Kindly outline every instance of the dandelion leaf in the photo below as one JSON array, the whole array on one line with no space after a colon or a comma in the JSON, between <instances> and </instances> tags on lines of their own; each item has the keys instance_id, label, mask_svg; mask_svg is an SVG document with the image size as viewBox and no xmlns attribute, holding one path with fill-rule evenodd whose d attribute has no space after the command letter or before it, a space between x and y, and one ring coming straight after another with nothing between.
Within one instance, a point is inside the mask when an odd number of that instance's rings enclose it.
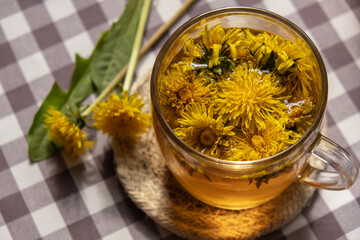
<instances>
[{"instance_id":1,"label":"dandelion leaf","mask_svg":"<svg viewBox=\"0 0 360 240\"><path fill-rule=\"evenodd\" d=\"M61 90L62 89L55 82L49 94L34 117L33 123L28 133L28 146L29 156L31 161L35 162L54 155L59 151L57 147L50 141L49 135L44 127L44 119L45 119L44 115L48 107L52 106L57 109L61 107L64 103L66 99L66 93Z\"/></svg>"},{"instance_id":2,"label":"dandelion leaf","mask_svg":"<svg viewBox=\"0 0 360 240\"><path fill-rule=\"evenodd\" d=\"M93 85L90 77L86 70L90 64L90 59L84 59L77 55L76 56L76 63L72 78L68 92L64 92L55 81L50 92L35 115L32 125L28 133L28 148L30 160L34 162L50 157L58 153L58 149L51 141L48 133L44 127L45 114L48 108L52 106L56 109L66 113L67 109L67 106L75 107L79 105L80 102L94 91Z\"/></svg>"},{"instance_id":3,"label":"dandelion leaf","mask_svg":"<svg viewBox=\"0 0 360 240\"><path fill-rule=\"evenodd\" d=\"M126 65L129 61L135 39L142 6L142 0L133 0L128 3L124 12L118 22L114 23L102 42L97 46L98 50L94 53L93 60L90 66L92 78L98 92L103 91L107 86Z\"/></svg>"}]
</instances>

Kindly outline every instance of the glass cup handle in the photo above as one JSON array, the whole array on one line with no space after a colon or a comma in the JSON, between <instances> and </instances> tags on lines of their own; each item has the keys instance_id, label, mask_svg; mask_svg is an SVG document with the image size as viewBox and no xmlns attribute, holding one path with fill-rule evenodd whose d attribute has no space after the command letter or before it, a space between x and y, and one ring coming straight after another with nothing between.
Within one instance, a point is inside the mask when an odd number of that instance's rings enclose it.
<instances>
[{"instance_id":1,"label":"glass cup handle","mask_svg":"<svg viewBox=\"0 0 360 240\"><path fill-rule=\"evenodd\" d=\"M319 133L315 146L311 152L311 156L308 165L302 173L300 177L300 181L306 184L319 188L333 190L342 190L350 188L357 178L359 171L359 165L347 151L331 140Z\"/></svg>"}]
</instances>

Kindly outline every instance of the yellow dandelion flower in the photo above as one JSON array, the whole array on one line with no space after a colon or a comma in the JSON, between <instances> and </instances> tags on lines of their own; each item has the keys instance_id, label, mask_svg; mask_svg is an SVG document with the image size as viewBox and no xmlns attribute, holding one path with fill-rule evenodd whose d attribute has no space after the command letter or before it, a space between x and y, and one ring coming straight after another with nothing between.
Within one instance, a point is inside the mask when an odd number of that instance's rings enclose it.
<instances>
[{"instance_id":1,"label":"yellow dandelion flower","mask_svg":"<svg viewBox=\"0 0 360 240\"><path fill-rule=\"evenodd\" d=\"M218 115L224 115L225 122L229 120L231 125L239 126L244 130L250 131L252 134L256 129L261 130L266 128L265 123L267 121L275 120L273 116L274 113L281 114L286 107L283 101L285 97L279 96L286 90L284 87L278 86L278 81L276 75L272 73L265 73L253 68L252 64L241 64L232 71L234 71L229 80L225 80L218 83L219 90L218 99L214 100L217 105L216 110Z\"/></svg>"},{"instance_id":2,"label":"yellow dandelion flower","mask_svg":"<svg viewBox=\"0 0 360 240\"><path fill-rule=\"evenodd\" d=\"M107 99L96 106L93 110L93 114L92 118L94 121L93 126L97 128L103 132L114 138L125 139L135 139L137 135L146 132L151 123L149 114L141 112L141 108L142 108L144 104L142 98L138 98L138 94L137 93L131 96L129 96L126 90L121 98L115 93L109 95Z\"/></svg>"},{"instance_id":3,"label":"yellow dandelion flower","mask_svg":"<svg viewBox=\"0 0 360 240\"><path fill-rule=\"evenodd\" d=\"M257 60L257 63L266 68L273 68L277 70L280 74L284 74L288 72L298 74L296 73L307 71L311 71L315 65L314 61L310 59L311 53L310 49L299 38L294 41L290 41L286 40L282 37L276 34L263 32L257 35L253 35L249 30L246 30L247 40L247 44L249 44L251 52L252 52ZM308 81L308 78L301 78L300 81Z\"/></svg>"},{"instance_id":4,"label":"yellow dandelion flower","mask_svg":"<svg viewBox=\"0 0 360 240\"><path fill-rule=\"evenodd\" d=\"M261 157L259 153L252 147L251 142L250 143L245 139L238 136L234 136L230 144L230 147L223 152L226 153L222 156L225 160L236 161L249 161L254 160L261 159Z\"/></svg>"},{"instance_id":5,"label":"yellow dandelion flower","mask_svg":"<svg viewBox=\"0 0 360 240\"><path fill-rule=\"evenodd\" d=\"M311 51L304 42L299 39L296 39L295 42L286 41L291 43L283 45L282 49L287 55L290 59L294 60L294 67L295 65L297 71L300 72L308 71L312 71L315 66L315 60L311 59L312 53Z\"/></svg>"},{"instance_id":6,"label":"yellow dandelion flower","mask_svg":"<svg viewBox=\"0 0 360 240\"><path fill-rule=\"evenodd\" d=\"M242 43L233 44L229 44L230 53L229 57L231 57L234 61L241 60L252 60L253 58L249 49L249 46L246 44L242 42Z\"/></svg>"},{"instance_id":7,"label":"yellow dandelion flower","mask_svg":"<svg viewBox=\"0 0 360 240\"><path fill-rule=\"evenodd\" d=\"M227 29L225 35L223 39L223 43L232 44L238 45L241 41L242 42L244 36L243 31L239 28L235 27L236 28Z\"/></svg>"},{"instance_id":8,"label":"yellow dandelion flower","mask_svg":"<svg viewBox=\"0 0 360 240\"><path fill-rule=\"evenodd\" d=\"M311 82L312 82L317 78L315 73L313 72L315 71L303 71L299 72L295 72L290 74L286 77L286 82L287 92L290 94L294 94L294 92L302 92L303 97L309 97L314 95L314 89L312 89L312 85Z\"/></svg>"},{"instance_id":9,"label":"yellow dandelion flower","mask_svg":"<svg viewBox=\"0 0 360 240\"><path fill-rule=\"evenodd\" d=\"M199 33L202 37L202 40L205 46L210 49L211 48L213 44L222 44L224 40L225 35L225 31L221 25L220 24L213 27L209 32L208 25L205 25L203 31Z\"/></svg>"},{"instance_id":10,"label":"yellow dandelion flower","mask_svg":"<svg viewBox=\"0 0 360 240\"><path fill-rule=\"evenodd\" d=\"M210 59L208 64L210 68L219 64L219 58L224 56L226 53L226 49L231 45L232 49L240 40L241 32L241 28L233 28L226 31L220 24L208 31L208 25L204 26L204 30L199 34L203 36L202 42L203 40L204 46L208 49L209 55L209 59ZM206 49L205 52L206 55Z\"/></svg>"},{"instance_id":11,"label":"yellow dandelion flower","mask_svg":"<svg viewBox=\"0 0 360 240\"><path fill-rule=\"evenodd\" d=\"M287 129L277 122L267 122L265 130L258 131L254 134L246 133L244 134L244 138L237 137L234 144L230 150L226 152L226 159L236 161L243 161L256 160L269 157L274 155L284 150L296 142L301 136L301 135Z\"/></svg>"},{"instance_id":12,"label":"yellow dandelion flower","mask_svg":"<svg viewBox=\"0 0 360 240\"><path fill-rule=\"evenodd\" d=\"M185 55L189 57L189 59L188 57L190 63L196 58L201 58L202 56L202 51L198 44L195 44L193 39L190 39L186 40L183 48L184 52Z\"/></svg>"},{"instance_id":13,"label":"yellow dandelion flower","mask_svg":"<svg viewBox=\"0 0 360 240\"><path fill-rule=\"evenodd\" d=\"M287 128L291 128L295 126L301 126L301 127L303 131L307 129L311 124L313 119L311 117L311 112L314 108L314 105L310 98L306 97L304 98L302 95L298 96L294 95L293 97L288 100L284 101L286 102L287 109L278 117L278 121L282 124L284 124Z\"/></svg>"},{"instance_id":14,"label":"yellow dandelion flower","mask_svg":"<svg viewBox=\"0 0 360 240\"><path fill-rule=\"evenodd\" d=\"M175 129L174 128L174 132L187 144L197 150L205 154L216 157L220 156L220 147L228 146L228 142L227 137L235 135L235 133L231 130L235 127L231 126L225 126L221 116L214 118L213 105L208 108L203 104L194 104L186 107L186 111L182 113L182 117L177 120L182 126Z\"/></svg>"},{"instance_id":15,"label":"yellow dandelion flower","mask_svg":"<svg viewBox=\"0 0 360 240\"><path fill-rule=\"evenodd\" d=\"M256 35L252 34L250 30L245 30L246 34L246 44L248 44L250 50L254 55L257 61L257 63L263 66L269 65L268 61L272 61L270 63L279 65L281 61L279 60L284 60L284 61L288 59L287 52L283 50L291 44L291 42L286 40L282 37L276 34L269 33L265 32L260 33ZM277 59L277 55L279 55L279 59ZM280 61L280 62L276 62L276 61Z\"/></svg>"},{"instance_id":16,"label":"yellow dandelion flower","mask_svg":"<svg viewBox=\"0 0 360 240\"><path fill-rule=\"evenodd\" d=\"M230 69L233 65L231 58L231 53L240 42L243 35L241 29L237 28L234 28L226 30L219 24L209 30L208 25L205 25L203 31L199 33L201 35L200 39L189 39L185 42L184 47L184 53L186 57L182 60L190 64L196 69L211 69L213 74L222 74L226 70ZM235 50L234 54L238 52Z\"/></svg>"},{"instance_id":17,"label":"yellow dandelion flower","mask_svg":"<svg viewBox=\"0 0 360 240\"><path fill-rule=\"evenodd\" d=\"M212 66L217 66L219 61L220 54L222 49L222 45L220 44L213 44L211 50L212 48L210 59L208 66L210 68L214 67Z\"/></svg>"},{"instance_id":18,"label":"yellow dandelion flower","mask_svg":"<svg viewBox=\"0 0 360 240\"><path fill-rule=\"evenodd\" d=\"M225 43L230 44L239 43L242 35L241 33L241 29L236 27L226 30L219 24L218 24L210 30L208 29L208 25L205 25L203 31L199 33L202 37L202 40L205 46L210 49L214 44L219 44L221 45Z\"/></svg>"},{"instance_id":19,"label":"yellow dandelion flower","mask_svg":"<svg viewBox=\"0 0 360 240\"><path fill-rule=\"evenodd\" d=\"M86 140L86 133L82 130L76 125L70 121L70 119L61 112L50 106L45 115L45 126L46 130L50 133L50 139L56 144L62 147L66 154L70 154L75 157L77 157L81 154L85 154L85 148L91 149L94 142Z\"/></svg>"},{"instance_id":20,"label":"yellow dandelion flower","mask_svg":"<svg viewBox=\"0 0 360 240\"><path fill-rule=\"evenodd\" d=\"M166 114L165 117L168 121L174 119L174 115L180 117L185 108L188 104L199 103L208 103L209 99L210 99L211 87L206 79L196 75L195 71L188 71L184 64L176 65L171 69L166 73L168 74L162 76L159 82L159 96L160 106L168 112L172 109L174 114ZM177 125L174 122L173 125Z\"/></svg>"}]
</instances>

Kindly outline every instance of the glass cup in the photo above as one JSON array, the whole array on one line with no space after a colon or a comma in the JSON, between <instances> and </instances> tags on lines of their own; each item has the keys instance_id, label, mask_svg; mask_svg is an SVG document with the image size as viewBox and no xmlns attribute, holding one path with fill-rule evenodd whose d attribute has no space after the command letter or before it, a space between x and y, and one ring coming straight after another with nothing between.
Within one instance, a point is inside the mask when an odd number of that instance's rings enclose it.
<instances>
[{"instance_id":1,"label":"glass cup","mask_svg":"<svg viewBox=\"0 0 360 240\"><path fill-rule=\"evenodd\" d=\"M169 169L178 182L194 197L210 205L227 209L244 209L258 206L277 196L296 181L319 188L334 190L348 189L356 180L359 170L358 164L343 148L321 134L327 100L328 89L327 74L321 55L311 40L298 26L286 19L276 14L260 9L241 7L233 7L214 10L198 16L188 21L177 29L162 47L156 59L151 78L151 97L154 128L159 146ZM158 93L158 84L159 76L165 72L173 60L182 48L186 39L199 37L205 23L210 28L219 24L226 28L236 27L256 29L278 34L288 40L301 39L312 52L313 58L317 65L316 74L318 76L314 86L316 93L316 103L314 121L300 139L289 148L271 157L252 161L231 161L214 158L203 154L186 145L173 131L165 119L159 104Z\"/></svg>"}]
</instances>

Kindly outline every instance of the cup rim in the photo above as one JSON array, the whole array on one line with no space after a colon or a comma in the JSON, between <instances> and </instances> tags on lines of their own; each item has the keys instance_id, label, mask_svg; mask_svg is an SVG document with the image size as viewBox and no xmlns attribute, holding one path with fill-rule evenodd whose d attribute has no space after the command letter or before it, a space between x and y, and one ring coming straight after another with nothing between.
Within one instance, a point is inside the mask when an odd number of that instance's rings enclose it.
<instances>
[{"instance_id":1,"label":"cup rim","mask_svg":"<svg viewBox=\"0 0 360 240\"><path fill-rule=\"evenodd\" d=\"M311 39L301 28L291 21L280 15L270 11L263 9L251 7L226 7L212 10L205 12L194 17L184 23L170 36L160 50L154 64L151 76L150 89L152 106L153 112L157 117L160 126L166 133L173 143L188 153L209 163L227 166L248 166L259 165L276 162L283 159L292 153L301 145L305 142L322 122L326 107L327 102L328 90L327 72L323 60L319 51ZM165 119L161 111L159 102L157 96L157 79L159 70L163 59L167 51L176 39L178 37L187 29L197 23L200 23L203 19L226 13L232 13L236 14L237 12L259 14L276 20L284 24L289 27L303 39L313 53L317 61L319 68L321 79L321 93L320 106L316 116L312 124L298 141L285 150L269 157L256 160L242 161L233 161L221 159L209 156L197 151L189 146L178 137L171 128Z\"/></svg>"}]
</instances>

